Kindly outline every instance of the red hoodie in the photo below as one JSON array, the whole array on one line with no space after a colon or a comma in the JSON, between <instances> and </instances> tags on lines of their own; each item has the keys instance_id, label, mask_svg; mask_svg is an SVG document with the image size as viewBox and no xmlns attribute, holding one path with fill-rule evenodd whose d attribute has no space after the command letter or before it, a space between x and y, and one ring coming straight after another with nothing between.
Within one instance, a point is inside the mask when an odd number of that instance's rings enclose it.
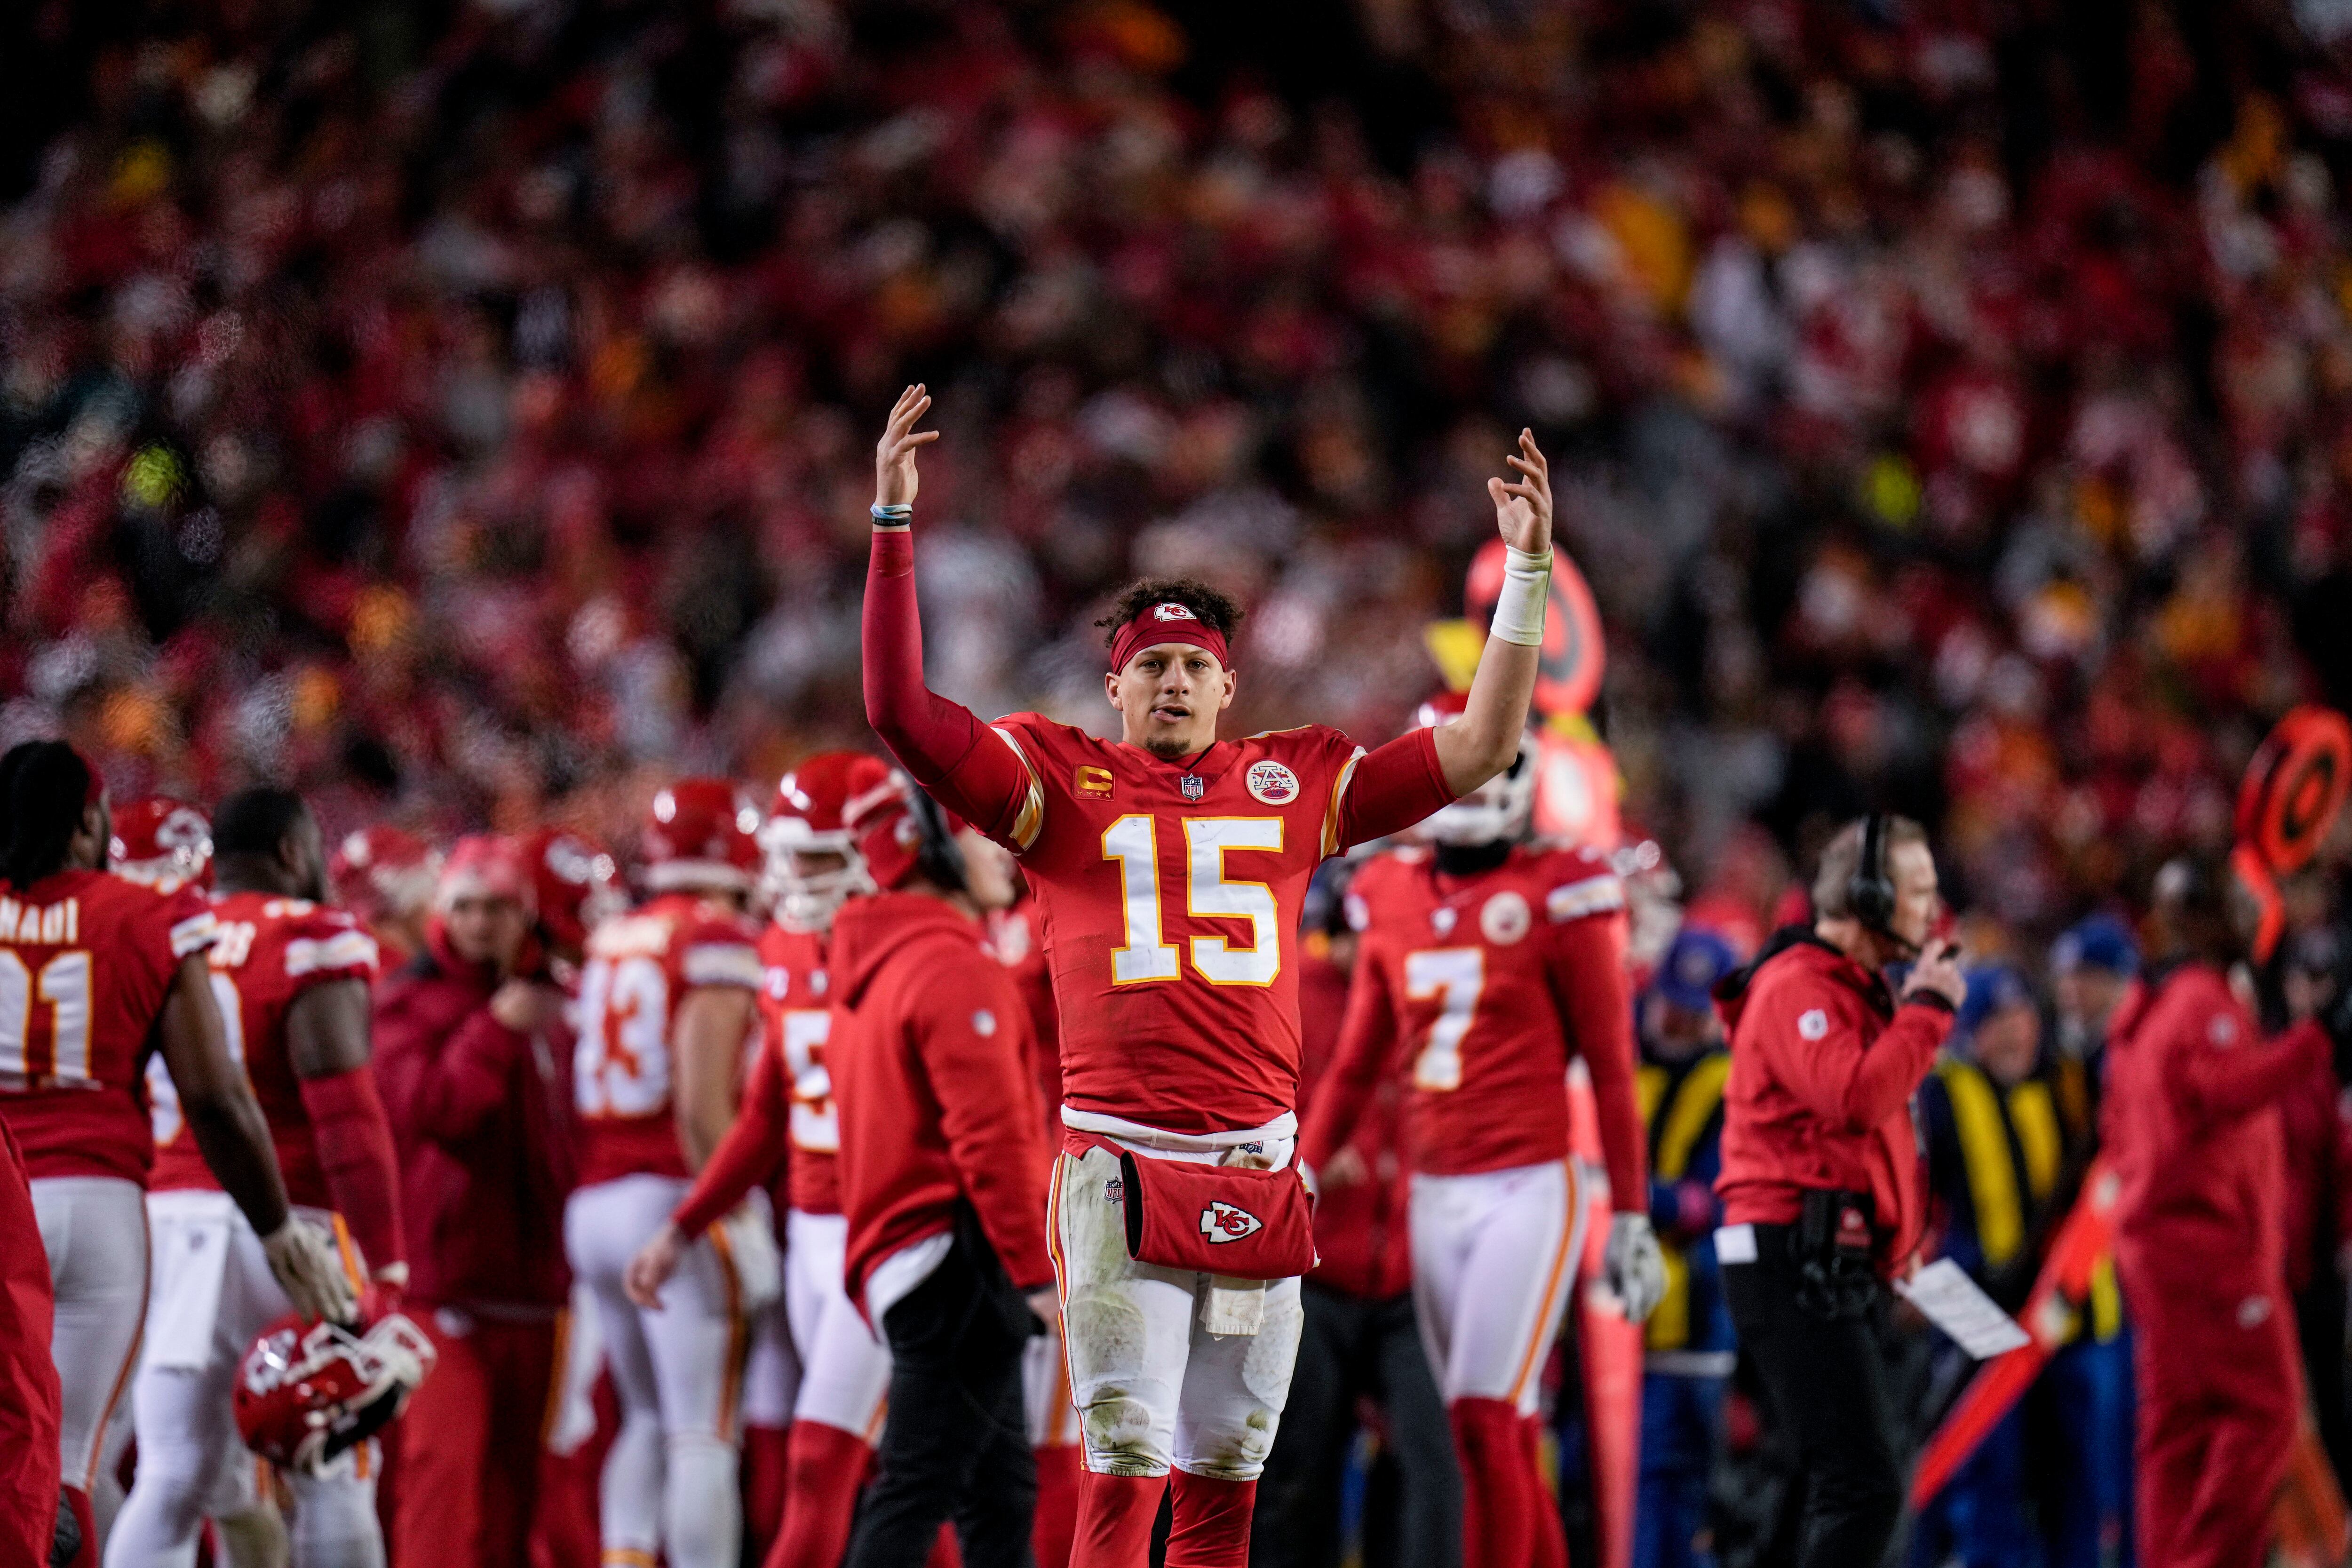
<instances>
[{"instance_id":1,"label":"red hoodie","mask_svg":"<svg viewBox=\"0 0 2352 1568\"><path fill-rule=\"evenodd\" d=\"M2132 986L2110 1024L2102 1134L2120 1184L2116 1213L2118 1265L2138 1311L2139 1291L2197 1296L2234 1303L2280 1291L2284 1282L2284 1184L2280 1099L2326 1071L2327 1038L2318 1028L2294 1029L2275 1043L2263 1044L2252 1015L2234 996L2219 969L2192 962Z\"/></svg>"},{"instance_id":2,"label":"red hoodie","mask_svg":"<svg viewBox=\"0 0 2352 1568\"><path fill-rule=\"evenodd\" d=\"M1045 1137L1045 1112L1029 1064L1027 1013L1009 973L983 949L982 926L940 899L902 892L850 900L836 916L828 963L837 1007L827 1058L839 1114L842 1205L849 1226L845 1282L852 1300L861 1301L871 1271L891 1254L951 1227L958 1199L968 1199L1013 1283L1025 1291L1053 1283L1045 1235L1045 1186L1052 1152Z\"/></svg>"},{"instance_id":3,"label":"red hoodie","mask_svg":"<svg viewBox=\"0 0 2352 1568\"><path fill-rule=\"evenodd\" d=\"M562 1237L563 1206L575 1177L569 1037L526 1037L498 1022L488 1010L497 976L454 955L436 920L424 952L377 990L373 1030L376 1072L399 1150L411 1267L409 1295L424 1303L462 1305L488 1316L535 1317L562 1309L571 1285Z\"/></svg>"},{"instance_id":4,"label":"red hoodie","mask_svg":"<svg viewBox=\"0 0 2352 1568\"><path fill-rule=\"evenodd\" d=\"M1730 978L1717 997L1732 1044L1717 1190L1727 1223L1793 1224L1800 1218L1805 1189L1866 1192L1873 1195L1881 1268L1892 1270L1915 1250L1924 1226L1917 1137L1910 1110L1910 1099L1931 1067L1953 1020L1940 996L1895 1005L1880 977L1808 932L1782 931L1750 969Z\"/></svg>"}]
</instances>

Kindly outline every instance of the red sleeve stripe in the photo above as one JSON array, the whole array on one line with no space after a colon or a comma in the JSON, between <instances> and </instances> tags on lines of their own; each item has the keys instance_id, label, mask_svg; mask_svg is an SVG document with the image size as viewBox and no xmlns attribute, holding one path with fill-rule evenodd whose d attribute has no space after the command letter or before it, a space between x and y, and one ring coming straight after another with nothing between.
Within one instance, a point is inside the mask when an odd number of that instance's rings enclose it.
<instances>
[{"instance_id":1,"label":"red sleeve stripe","mask_svg":"<svg viewBox=\"0 0 2352 1568\"><path fill-rule=\"evenodd\" d=\"M285 952L285 970L290 979L322 972L341 970L372 971L378 959L377 944L370 935L362 931L348 931L326 939L297 939L288 942Z\"/></svg>"},{"instance_id":2,"label":"red sleeve stripe","mask_svg":"<svg viewBox=\"0 0 2352 1568\"><path fill-rule=\"evenodd\" d=\"M1342 767L1333 786L1325 816L1321 842L1322 854L1327 858L1339 852L1340 847L1340 817L1345 794L1353 778L1358 764L1366 754L1364 747L1357 746Z\"/></svg>"},{"instance_id":3,"label":"red sleeve stripe","mask_svg":"<svg viewBox=\"0 0 2352 1568\"><path fill-rule=\"evenodd\" d=\"M688 948L683 956L682 973L689 986L717 985L738 986L757 991L763 983L763 973L755 948L736 944L702 944Z\"/></svg>"},{"instance_id":4,"label":"red sleeve stripe","mask_svg":"<svg viewBox=\"0 0 2352 1568\"><path fill-rule=\"evenodd\" d=\"M217 936L217 923L214 914L208 910L181 921L170 928L169 938L173 959L182 959L210 948Z\"/></svg>"},{"instance_id":5,"label":"red sleeve stripe","mask_svg":"<svg viewBox=\"0 0 2352 1568\"><path fill-rule=\"evenodd\" d=\"M992 730L1004 742L1020 762L1028 781L1027 791L1009 835L1024 852L1034 844L1043 826L1044 800L1041 782L1034 767L1013 735L1003 726L991 726Z\"/></svg>"},{"instance_id":6,"label":"red sleeve stripe","mask_svg":"<svg viewBox=\"0 0 2352 1568\"><path fill-rule=\"evenodd\" d=\"M1625 899L1621 880L1612 874L1602 874L1554 888L1546 899L1547 912L1551 921L1559 922L1624 908Z\"/></svg>"}]
</instances>

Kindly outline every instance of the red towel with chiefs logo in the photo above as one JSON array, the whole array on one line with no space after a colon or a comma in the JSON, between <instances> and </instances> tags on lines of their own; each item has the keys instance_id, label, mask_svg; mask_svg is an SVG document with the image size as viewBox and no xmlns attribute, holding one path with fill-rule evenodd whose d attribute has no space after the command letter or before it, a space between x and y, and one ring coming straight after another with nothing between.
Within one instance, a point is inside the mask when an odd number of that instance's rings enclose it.
<instances>
[{"instance_id":1,"label":"red towel with chiefs logo","mask_svg":"<svg viewBox=\"0 0 2352 1568\"><path fill-rule=\"evenodd\" d=\"M1244 1279L1281 1279L1306 1274L1316 1266L1310 1199L1296 1170L1263 1170L1145 1158L1120 1152L1128 1248L1134 1259L1157 1266Z\"/></svg>"}]
</instances>

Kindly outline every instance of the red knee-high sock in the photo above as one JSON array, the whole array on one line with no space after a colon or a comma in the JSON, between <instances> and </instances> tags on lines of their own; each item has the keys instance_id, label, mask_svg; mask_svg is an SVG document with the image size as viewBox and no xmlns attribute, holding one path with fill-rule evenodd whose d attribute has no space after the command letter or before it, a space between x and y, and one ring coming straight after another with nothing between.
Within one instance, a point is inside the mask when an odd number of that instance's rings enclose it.
<instances>
[{"instance_id":1,"label":"red knee-high sock","mask_svg":"<svg viewBox=\"0 0 2352 1568\"><path fill-rule=\"evenodd\" d=\"M744 1526L755 1555L763 1558L781 1529L788 1492L789 1472L789 1426L745 1426L742 1435L742 1472Z\"/></svg>"},{"instance_id":2,"label":"red knee-high sock","mask_svg":"<svg viewBox=\"0 0 2352 1568\"><path fill-rule=\"evenodd\" d=\"M70 1561L69 1568L97 1568L100 1561L98 1534L91 1502L88 1493L79 1488L66 1485L61 1491L79 1527L80 1549Z\"/></svg>"},{"instance_id":3,"label":"red knee-high sock","mask_svg":"<svg viewBox=\"0 0 2352 1568\"><path fill-rule=\"evenodd\" d=\"M787 1432L785 1500L781 1525L762 1568L838 1568L847 1544L856 1505L873 1451L856 1434L819 1422L799 1420Z\"/></svg>"},{"instance_id":4,"label":"red knee-high sock","mask_svg":"<svg viewBox=\"0 0 2352 1568\"><path fill-rule=\"evenodd\" d=\"M1082 1449L1076 1445L1056 1445L1034 1449L1037 1483L1037 1498L1033 1525L1033 1552L1038 1568L1069 1568L1076 1523L1082 1470Z\"/></svg>"},{"instance_id":5,"label":"red knee-high sock","mask_svg":"<svg viewBox=\"0 0 2352 1568\"><path fill-rule=\"evenodd\" d=\"M1081 1476L1077 1522L1069 1568L1144 1568L1149 1561L1151 1532L1168 1481L1167 1477L1122 1477L1087 1472Z\"/></svg>"},{"instance_id":6,"label":"red knee-high sock","mask_svg":"<svg viewBox=\"0 0 2352 1568\"><path fill-rule=\"evenodd\" d=\"M1448 1407L1464 1482L1465 1568L1528 1568L1535 1560L1541 1515L1547 1501L1516 1406L1501 1400L1462 1397Z\"/></svg>"},{"instance_id":7,"label":"red knee-high sock","mask_svg":"<svg viewBox=\"0 0 2352 1568\"><path fill-rule=\"evenodd\" d=\"M1568 1552L1557 1491L1545 1484L1542 1450L1543 1425L1539 1416L1521 1416L1519 1426L1526 1472L1531 1479L1534 1516L1532 1521L1531 1561L1535 1568L1569 1568Z\"/></svg>"},{"instance_id":8,"label":"red knee-high sock","mask_svg":"<svg viewBox=\"0 0 2352 1568\"><path fill-rule=\"evenodd\" d=\"M1174 1474L1171 1529L1166 1558L1166 1568L1246 1568L1256 1481L1230 1481L1179 1471Z\"/></svg>"}]
</instances>

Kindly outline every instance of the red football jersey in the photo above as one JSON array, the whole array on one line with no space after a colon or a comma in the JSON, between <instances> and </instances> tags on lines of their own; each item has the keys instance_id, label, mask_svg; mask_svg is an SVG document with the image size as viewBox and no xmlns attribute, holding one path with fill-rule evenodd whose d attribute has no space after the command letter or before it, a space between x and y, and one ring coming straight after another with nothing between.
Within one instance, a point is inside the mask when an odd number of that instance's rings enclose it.
<instances>
[{"instance_id":1,"label":"red football jersey","mask_svg":"<svg viewBox=\"0 0 2352 1568\"><path fill-rule=\"evenodd\" d=\"M1020 856L1033 890L1057 1005L1065 1105L1168 1131L1199 1133L1264 1126L1295 1110L1299 1048L1297 945L1303 893L1318 863L1357 840L1348 790L1362 750L1338 730L1316 725L1218 742L1187 766L1034 714L1013 714L992 726L1026 768L1030 793L1002 840Z\"/></svg>"},{"instance_id":2,"label":"red football jersey","mask_svg":"<svg viewBox=\"0 0 2352 1568\"><path fill-rule=\"evenodd\" d=\"M789 1207L809 1215L832 1215L841 1213L838 1173L839 1123L824 1056L833 1017L824 999L827 988L823 935L770 924L757 943L764 976L759 1000L763 1027L762 1049L780 1051L791 1089L787 1196Z\"/></svg>"},{"instance_id":3,"label":"red football jersey","mask_svg":"<svg viewBox=\"0 0 2352 1568\"><path fill-rule=\"evenodd\" d=\"M1051 969L1035 931L1034 900L1024 894L1013 908L992 913L988 921L988 948L1010 972L1032 1025L1033 1073L1037 1080L1054 1142L1059 1143L1061 1089L1057 1014L1053 993Z\"/></svg>"},{"instance_id":4,"label":"red football jersey","mask_svg":"<svg viewBox=\"0 0 2352 1568\"><path fill-rule=\"evenodd\" d=\"M1468 1173L1560 1160L1570 1152L1567 1075L1571 1054L1582 1054L1594 1080L1617 1206L1639 1209L1646 1203L1642 1131L1634 1095L1631 1001L1623 964L1625 893L1607 861L1594 849L1540 844L1516 847L1501 867L1465 878L1440 874L1431 850L1413 846L1378 856L1360 868L1348 892L1347 914L1360 936L1347 1018L1336 1059L1311 1110L1302 1153L1313 1163L1353 1121L1371 1085L1391 1071L1406 1079L1405 1144L1412 1169L1431 1175Z\"/></svg>"},{"instance_id":5,"label":"red football jersey","mask_svg":"<svg viewBox=\"0 0 2352 1568\"><path fill-rule=\"evenodd\" d=\"M110 1176L144 1184L154 1151L140 1079L155 1021L180 962L211 945L216 922L201 890L184 884L167 893L101 871L61 871L23 891L0 887L0 1115L21 1146L30 1177Z\"/></svg>"},{"instance_id":6,"label":"red football jersey","mask_svg":"<svg viewBox=\"0 0 2352 1568\"><path fill-rule=\"evenodd\" d=\"M217 934L208 955L210 978L226 1028L231 1055L241 1062L270 1130L289 1198L294 1204L329 1209L334 1207L319 1159L315 1138L286 1042L286 1017L296 998L315 984L345 980L372 981L378 960L377 944L355 916L345 910L270 894L247 891L217 895L213 901ZM150 1187L157 1191L193 1188L218 1190L218 1183L185 1131L179 1099L160 1057L149 1062L147 1074L157 1155Z\"/></svg>"},{"instance_id":7,"label":"red football jersey","mask_svg":"<svg viewBox=\"0 0 2352 1568\"><path fill-rule=\"evenodd\" d=\"M591 936L581 977L574 1073L576 1104L583 1121L581 1184L587 1185L640 1173L684 1177L688 1174L673 1123L671 1033L675 1004L689 989L708 985L740 986L758 994L763 986L757 935L744 920L726 909L682 892L660 895L632 912L605 921Z\"/></svg>"}]
</instances>

